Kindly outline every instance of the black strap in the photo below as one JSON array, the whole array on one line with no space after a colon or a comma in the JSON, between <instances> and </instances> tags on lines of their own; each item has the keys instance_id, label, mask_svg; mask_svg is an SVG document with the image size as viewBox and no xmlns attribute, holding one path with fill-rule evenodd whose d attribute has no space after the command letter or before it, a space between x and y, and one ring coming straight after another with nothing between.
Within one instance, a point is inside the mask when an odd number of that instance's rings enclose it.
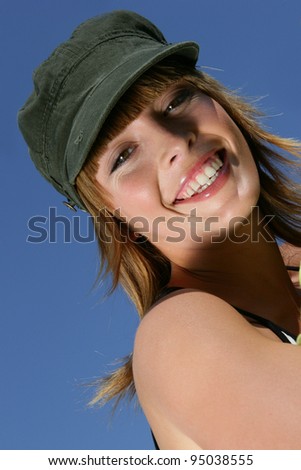
<instances>
[{"instance_id":1,"label":"black strap","mask_svg":"<svg viewBox=\"0 0 301 470\"><path fill-rule=\"evenodd\" d=\"M286 266L286 269L289 270L295 271L299 271L300 268L296 266Z\"/></svg>"},{"instance_id":2,"label":"black strap","mask_svg":"<svg viewBox=\"0 0 301 470\"><path fill-rule=\"evenodd\" d=\"M161 300L161 299L174 291L183 289L183 287L180 287L174 286L172 287L164 287L158 294L155 300L156 301Z\"/></svg>"},{"instance_id":3,"label":"black strap","mask_svg":"<svg viewBox=\"0 0 301 470\"><path fill-rule=\"evenodd\" d=\"M271 321L267 319L261 317L237 307L234 306L235 309L244 316L250 318L254 320L259 324L266 327L272 331L280 338L282 342L289 343L290 343L289 339L287 338L286 334L288 335L295 340L296 340L296 335L294 335L286 330L280 327Z\"/></svg>"},{"instance_id":4,"label":"black strap","mask_svg":"<svg viewBox=\"0 0 301 470\"><path fill-rule=\"evenodd\" d=\"M155 449L156 450L160 450L160 449L154 435L152 431L151 432L152 438L154 443Z\"/></svg>"}]
</instances>

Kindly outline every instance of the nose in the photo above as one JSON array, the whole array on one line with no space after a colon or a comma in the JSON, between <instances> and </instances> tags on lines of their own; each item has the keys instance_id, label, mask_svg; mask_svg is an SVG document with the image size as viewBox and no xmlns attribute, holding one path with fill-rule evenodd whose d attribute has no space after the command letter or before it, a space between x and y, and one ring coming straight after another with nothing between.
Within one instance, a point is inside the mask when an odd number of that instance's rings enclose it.
<instances>
[{"instance_id":1,"label":"nose","mask_svg":"<svg viewBox=\"0 0 301 470\"><path fill-rule=\"evenodd\" d=\"M169 170L172 166L176 166L184 163L190 152L192 152L196 142L197 138L195 131L189 130L185 131L182 129L180 133L176 133L170 134L166 139L165 143L162 147L163 151L163 156L161 153L160 162L160 166L162 170Z\"/></svg>"}]
</instances>

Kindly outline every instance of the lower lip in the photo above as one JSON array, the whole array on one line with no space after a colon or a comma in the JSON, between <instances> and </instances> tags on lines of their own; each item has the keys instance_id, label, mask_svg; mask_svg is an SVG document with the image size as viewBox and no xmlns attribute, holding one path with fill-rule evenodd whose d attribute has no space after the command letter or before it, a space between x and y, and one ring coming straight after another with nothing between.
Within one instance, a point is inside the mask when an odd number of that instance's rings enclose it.
<instances>
[{"instance_id":1,"label":"lower lip","mask_svg":"<svg viewBox=\"0 0 301 470\"><path fill-rule=\"evenodd\" d=\"M225 184L228 179L229 173L229 164L226 155L224 155L223 160L223 166L219 170L218 176L213 183L200 193L196 194L189 198L181 200L175 202L176 205L188 203L192 203L204 200L212 197L220 191Z\"/></svg>"}]
</instances>

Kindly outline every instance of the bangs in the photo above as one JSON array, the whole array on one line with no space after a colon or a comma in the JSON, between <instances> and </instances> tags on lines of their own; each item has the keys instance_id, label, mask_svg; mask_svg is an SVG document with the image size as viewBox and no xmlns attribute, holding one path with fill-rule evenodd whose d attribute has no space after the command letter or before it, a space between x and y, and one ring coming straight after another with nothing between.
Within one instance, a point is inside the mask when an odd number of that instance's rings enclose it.
<instances>
[{"instance_id":1,"label":"bangs","mask_svg":"<svg viewBox=\"0 0 301 470\"><path fill-rule=\"evenodd\" d=\"M149 106L172 85L177 83L185 78L185 76L190 77L195 74L199 74L191 63L181 57L174 56L166 59L153 67L138 79L121 98L109 116L97 138L90 152L90 156L100 156L110 141L112 140L121 132L133 121L137 118L142 111Z\"/></svg>"}]
</instances>

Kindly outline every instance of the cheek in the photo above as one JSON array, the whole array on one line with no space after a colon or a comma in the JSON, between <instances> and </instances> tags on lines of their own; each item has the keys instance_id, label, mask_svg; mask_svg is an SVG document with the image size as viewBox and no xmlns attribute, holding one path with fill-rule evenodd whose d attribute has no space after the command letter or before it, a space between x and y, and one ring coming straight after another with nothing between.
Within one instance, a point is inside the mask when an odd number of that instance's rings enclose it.
<instances>
[{"instance_id":1,"label":"cheek","mask_svg":"<svg viewBox=\"0 0 301 470\"><path fill-rule=\"evenodd\" d=\"M259 180L258 171L251 151L241 131L235 123L226 112L218 103L214 102L217 117L222 130L226 136L231 136L229 141L233 154L231 157L231 162L234 168L238 168L245 171L244 176L257 188L259 188Z\"/></svg>"},{"instance_id":2,"label":"cheek","mask_svg":"<svg viewBox=\"0 0 301 470\"><path fill-rule=\"evenodd\" d=\"M134 178L131 174L131 178L123 180L119 186L117 191L114 192L113 204L115 208L120 210L120 214L129 222L133 219L135 220L139 218L151 219L154 215L156 208L159 202L157 194L154 190L151 179L136 175Z\"/></svg>"},{"instance_id":3,"label":"cheek","mask_svg":"<svg viewBox=\"0 0 301 470\"><path fill-rule=\"evenodd\" d=\"M238 183L240 183L239 187L243 193L244 190L247 194L248 193L255 198L254 204L256 204L259 196L260 190L260 184L258 170L254 158L250 149L245 139L239 129L238 129L233 122L233 126L235 126L235 142L236 148L237 162L236 163L234 158L233 170L234 174L237 178Z\"/></svg>"}]
</instances>

